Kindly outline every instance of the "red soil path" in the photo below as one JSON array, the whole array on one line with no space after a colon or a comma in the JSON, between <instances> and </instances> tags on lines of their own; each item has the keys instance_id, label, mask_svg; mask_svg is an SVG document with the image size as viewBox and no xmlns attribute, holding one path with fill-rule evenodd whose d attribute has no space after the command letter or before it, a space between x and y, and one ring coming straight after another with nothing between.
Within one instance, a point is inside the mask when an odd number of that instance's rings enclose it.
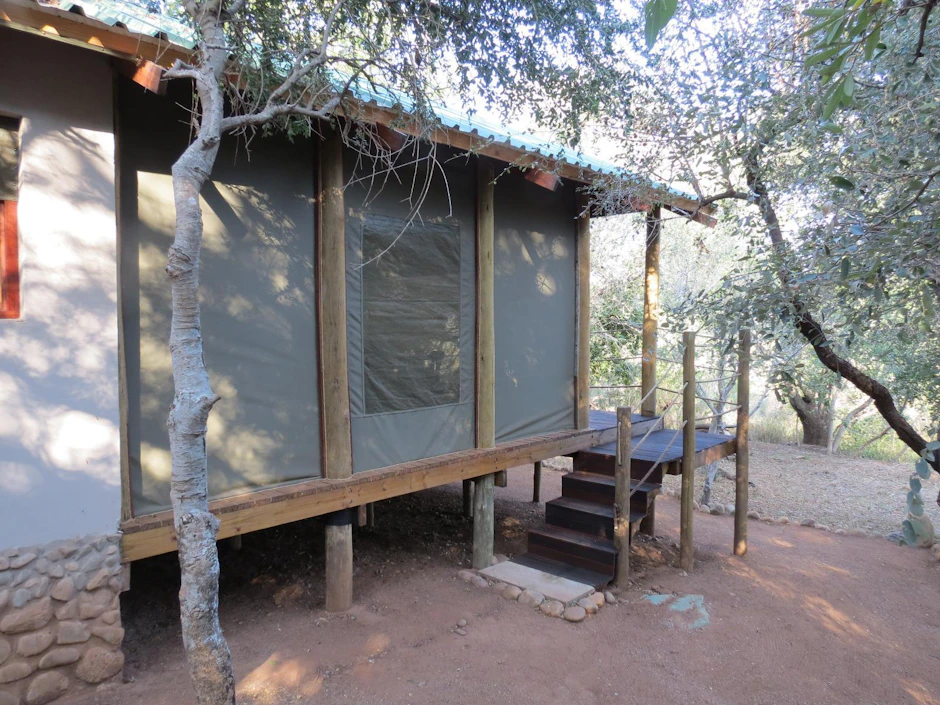
<instances>
[{"instance_id":1,"label":"red soil path","mask_svg":"<svg viewBox=\"0 0 940 705\"><path fill-rule=\"evenodd\" d=\"M731 557L731 518L695 514L696 571L685 578L673 567L678 508L676 500L660 498L657 531L664 539L642 547L636 587L621 595L621 602L574 626L455 579L458 568L465 567L470 543L470 525L459 516L459 488L454 487L388 502L378 508L379 529L357 535L356 606L347 615L327 615L322 609L322 535L314 523L246 536L242 552L223 554L222 620L233 653L241 703L503 704L682 703L686 705L829 704L940 705L940 566L926 551L900 548L882 539L839 536L812 529L749 522L750 550L745 560ZM124 601L128 662L124 675L132 682L108 686L76 702L86 705L188 705L194 701L174 619L174 558L168 557L135 565L131 591ZM531 503L531 471L511 470L509 489L497 490L497 551L523 551L525 528L537 522L542 508ZM688 630L680 614L642 599L646 591L702 595L711 621L702 629ZM543 470L543 501L560 494L560 472ZM458 619L468 619L467 637L452 632Z\"/></svg>"}]
</instances>

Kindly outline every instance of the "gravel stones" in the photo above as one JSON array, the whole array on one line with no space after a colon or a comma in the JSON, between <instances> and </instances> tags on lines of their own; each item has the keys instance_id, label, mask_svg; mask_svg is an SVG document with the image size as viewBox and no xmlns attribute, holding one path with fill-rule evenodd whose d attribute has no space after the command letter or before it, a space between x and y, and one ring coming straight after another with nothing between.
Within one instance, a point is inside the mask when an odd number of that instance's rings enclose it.
<instances>
[{"instance_id":1,"label":"gravel stones","mask_svg":"<svg viewBox=\"0 0 940 705\"><path fill-rule=\"evenodd\" d=\"M573 606L565 609L563 613L563 617L566 621L575 623L583 621L585 619L587 612L582 606Z\"/></svg>"},{"instance_id":2,"label":"gravel stones","mask_svg":"<svg viewBox=\"0 0 940 705\"><path fill-rule=\"evenodd\" d=\"M519 603L528 606L532 606L534 607L540 605L545 599L544 595L532 589L526 589L517 598Z\"/></svg>"},{"instance_id":3,"label":"gravel stones","mask_svg":"<svg viewBox=\"0 0 940 705\"><path fill-rule=\"evenodd\" d=\"M582 608L587 614L596 614L598 611L598 607L589 597L585 597L578 601L577 606Z\"/></svg>"}]
</instances>

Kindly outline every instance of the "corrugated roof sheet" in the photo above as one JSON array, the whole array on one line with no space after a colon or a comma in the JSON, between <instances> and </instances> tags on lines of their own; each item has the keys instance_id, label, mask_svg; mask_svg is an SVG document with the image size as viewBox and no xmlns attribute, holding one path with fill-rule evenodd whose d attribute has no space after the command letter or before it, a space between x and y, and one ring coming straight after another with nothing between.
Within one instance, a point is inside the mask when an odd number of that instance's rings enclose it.
<instances>
[{"instance_id":1,"label":"corrugated roof sheet","mask_svg":"<svg viewBox=\"0 0 940 705\"><path fill-rule=\"evenodd\" d=\"M485 140L570 164L598 174L614 175L645 180L610 162L532 135L510 130L505 126L437 104L432 108L443 126L465 133L476 135ZM196 35L190 27L168 16L149 12L141 6L118 0L36 0L40 5L78 13L109 26L122 27L133 33L164 39L186 49L195 48ZM409 103L406 97L387 89L377 91L364 81L352 87L355 97L365 103L387 108L400 107L407 112ZM662 184L646 181L654 190L695 201L696 197Z\"/></svg>"}]
</instances>

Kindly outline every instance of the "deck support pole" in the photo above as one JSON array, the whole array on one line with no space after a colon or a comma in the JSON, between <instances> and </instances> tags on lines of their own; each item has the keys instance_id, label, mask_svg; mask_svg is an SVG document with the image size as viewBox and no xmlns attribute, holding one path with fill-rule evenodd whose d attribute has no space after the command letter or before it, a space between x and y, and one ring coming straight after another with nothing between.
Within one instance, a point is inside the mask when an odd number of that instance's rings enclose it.
<instances>
[{"instance_id":1,"label":"deck support pole","mask_svg":"<svg viewBox=\"0 0 940 705\"><path fill-rule=\"evenodd\" d=\"M477 300L476 323L476 447L495 448L495 361L494 252L495 229L494 210L494 168L492 162L482 157L477 157L476 213L477 277L476 286ZM489 567L493 556L494 536L494 473L475 478L473 498L473 568L478 569Z\"/></svg>"},{"instance_id":2,"label":"deck support pole","mask_svg":"<svg viewBox=\"0 0 940 705\"><path fill-rule=\"evenodd\" d=\"M351 477L353 471L348 383L346 317L345 207L344 203L343 140L339 132L334 130L321 141L319 153L318 246L319 357L323 430L323 473L325 478L340 479ZM347 510L331 516L326 527L326 609L332 612L343 611L352 607L352 535L351 516Z\"/></svg>"},{"instance_id":3,"label":"deck support pole","mask_svg":"<svg viewBox=\"0 0 940 705\"><path fill-rule=\"evenodd\" d=\"M617 407L617 436L615 474L614 529L614 541L617 552L617 562L615 578L615 584L622 589L627 588L630 571L629 557L630 539L630 505L632 410L628 407Z\"/></svg>"},{"instance_id":4,"label":"deck support pole","mask_svg":"<svg viewBox=\"0 0 940 705\"><path fill-rule=\"evenodd\" d=\"M467 479L462 481L463 497L463 515L468 518L472 518L473 514L473 499L474 489L472 480Z\"/></svg>"},{"instance_id":5,"label":"deck support pole","mask_svg":"<svg viewBox=\"0 0 940 705\"><path fill-rule=\"evenodd\" d=\"M576 236L577 280L576 292L577 302L577 330L576 351L577 369L575 378L576 392L576 429L585 429L589 428L590 390L590 242L591 237L590 220L590 201L586 194L579 194L577 201L578 216Z\"/></svg>"},{"instance_id":6,"label":"deck support pole","mask_svg":"<svg viewBox=\"0 0 940 705\"><path fill-rule=\"evenodd\" d=\"M751 333L747 328L739 333L738 393L737 398L738 405L736 433L735 476L735 509L733 554L739 556L744 556L747 551L747 524L749 481L749 449L748 444L750 393L749 388Z\"/></svg>"},{"instance_id":7,"label":"deck support pole","mask_svg":"<svg viewBox=\"0 0 940 705\"><path fill-rule=\"evenodd\" d=\"M536 503L540 502L540 495L541 477L542 465L541 461L537 461L534 463L533 482L533 497L532 501Z\"/></svg>"},{"instance_id":8,"label":"deck support pole","mask_svg":"<svg viewBox=\"0 0 940 705\"><path fill-rule=\"evenodd\" d=\"M494 553L494 474L488 474L476 479L474 497L473 546L472 568L479 570L490 566Z\"/></svg>"},{"instance_id":9,"label":"deck support pole","mask_svg":"<svg viewBox=\"0 0 940 705\"><path fill-rule=\"evenodd\" d=\"M693 540L693 504L695 461L695 333L687 330L683 335L683 399L682 408L683 426L682 430L683 444L681 487L680 544L680 554L679 563L681 568L688 572L692 572L694 559Z\"/></svg>"},{"instance_id":10,"label":"deck support pole","mask_svg":"<svg viewBox=\"0 0 940 705\"><path fill-rule=\"evenodd\" d=\"M644 306L642 338L641 387L641 399L644 399L639 412L644 416L655 416L657 407L657 397L655 389L657 382L657 355L658 323L660 315L660 245L662 228L661 209L660 205L655 205L647 213L646 222L645 278L644 289Z\"/></svg>"},{"instance_id":11,"label":"deck support pole","mask_svg":"<svg viewBox=\"0 0 940 705\"><path fill-rule=\"evenodd\" d=\"M645 517L639 522L638 532L650 536L655 536L655 519L656 499L655 495L649 499L648 507L648 511Z\"/></svg>"}]
</instances>

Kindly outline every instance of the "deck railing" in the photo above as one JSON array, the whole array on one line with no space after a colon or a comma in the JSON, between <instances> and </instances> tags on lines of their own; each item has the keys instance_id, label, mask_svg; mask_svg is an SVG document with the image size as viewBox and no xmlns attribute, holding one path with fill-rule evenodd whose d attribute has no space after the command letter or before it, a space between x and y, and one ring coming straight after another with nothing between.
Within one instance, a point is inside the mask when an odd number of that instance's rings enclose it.
<instances>
[{"instance_id":1,"label":"deck railing","mask_svg":"<svg viewBox=\"0 0 940 705\"><path fill-rule=\"evenodd\" d=\"M740 330L737 343L737 368L734 374L696 382L695 333L687 330L682 336L682 383L678 390L666 389L656 382L645 393L637 405L641 408L660 391L672 395L660 410L660 417L664 419L681 398L681 422L660 456L631 490L631 458L656 428L652 427L635 443L632 437L632 407L617 406L617 447L615 481L614 536L618 554L616 582L625 586L629 573L629 513L630 498L653 474L660 466L667 450L681 433L683 438L682 447L680 507L680 568L690 572L694 564L693 533L693 509L694 475L696 464L696 427L702 421L714 422L734 411L737 415L735 430L735 507L733 553L741 557L747 550L748 472L749 380L751 337L749 329ZM726 399L730 384L717 399L695 393L703 383L737 383L737 400L733 405ZM704 416L696 416L696 401L704 401L714 413ZM636 389L636 385L603 385L595 388Z\"/></svg>"}]
</instances>

